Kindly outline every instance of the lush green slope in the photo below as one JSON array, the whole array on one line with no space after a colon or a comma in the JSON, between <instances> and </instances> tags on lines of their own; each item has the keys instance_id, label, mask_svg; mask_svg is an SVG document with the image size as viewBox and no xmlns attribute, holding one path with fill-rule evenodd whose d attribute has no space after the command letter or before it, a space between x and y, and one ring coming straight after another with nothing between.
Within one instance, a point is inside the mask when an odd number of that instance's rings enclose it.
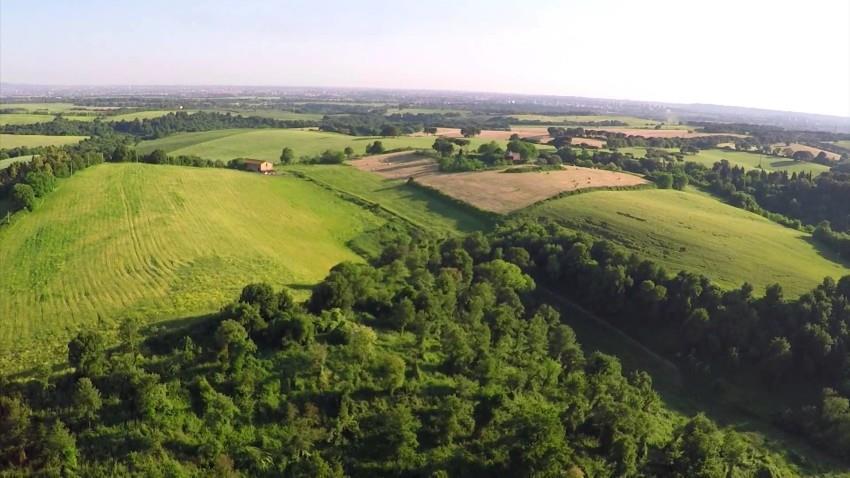
<instances>
[{"instance_id":1,"label":"lush green slope","mask_svg":"<svg viewBox=\"0 0 850 478\"><path fill-rule=\"evenodd\" d=\"M16 113L4 113L0 115L0 125L8 125L31 124L35 123L48 122L54 120L54 115L48 114L38 114Z\"/></svg>"},{"instance_id":2,"label":"lush green slope","mask_svg":"<svg viewBox=\"0 0 850 478\"><path fill-rule=\"evenodd\" d=\"M347 165L297 165L283 168L284 171L297 171L334 188L378 204L409 221L425 229L445 233L463 232L467 233L477 230L488 229L491 225L490 220L481 214L440 196L408 184L402 180L387 180L375 174L362 171Z\"/></svg>"},{"instance_id":3,"label":"lush green slope","mask_svg":"<svg viewBox=\"0 0 850 478\"><path fill-rule=\"evenodd\" d=\"M790 159L749 152L712 149L700 151L697 155L685 155L685 161L696 162L711 168L717 162L726 159L731 165L744 167L749 170L759 168L769 171L781 171L786 170L790 173L804 171L818 174L830 170L828 166L814 163L794 161ZM636 157L643 157L646 152L646 148L639 147L619 148L620 152L632 154ZM677 151L677 149L670 149L670 151Z\"/></svg>"},{"instance_id":4,"label":"lush green slope","mask_svg":"<svg viewBox=\"0 0 850 478\"><path fill-rule=\"evenodd\" d=\"M434 142L434 137L411 137L407 136L391 137L356 137L334 133L297 129L255 129L251 130L223 130L199 133L182 133L159 139L141 142L138 147L140 152L147 152L157 149L162 149L173 155L196 155L210 159L228 160L240 157L247 157L278 162L282 147L289 147L294 150L296 157L317 155L326 150L342 150L347 146L351 146L357 154L364 154L366 145L376 140L382 141L386 149L390 149L406 147L428 149ZM473 137L471 148L488 141Z\"/></svg>"},{"instance_id":5,"label":"lush green slope","mask_svg":"<svg viewBox=\"0 0 850 478\"><path fill-rule=\"evenodd\" d=\"M31 155L27 155L25 156L21 156L4 159L0 160L0 170L4 169L10 166L14 163L21 162L25 162L31 160L33 156Z\"/></svg>"},{"instance_id":6,"label":"lush green slope","mask_svg":"<svg viewBox=\"0 0 850 478\"><path fill-rule=\"evenodd\" d=\"M22 135L0 134L0 149L5 149L23 146L31 147L42 146L54 146L77 143L88 137L82 136L60 136L38 135Z\"/></svg>"},{"instance_id":7,"label":"lush green slope","mask_svg":"<svg viewBox=\"0 0 850 478\"><path fill-rule=\"evenodd\" d=\"M809 291L826 276L839 277L850 273L847 267L825 257L823 252L813 244L810 235L781 226L759 216L725 204L702 194L669 190L644 190L640 191L594 192L554 200L528 210L526 214L551 216L571 227L610 239L645 257L656 260L673 273L684 269L704 274L723 286L735 287L746 281L754 285L759 292L771 283L780 283L790 296Z\"/></svg>"},{"instance_id":8,"label":"lush green slope","mask_svg":"<svg viewBox=\"0 0 850 478\"><path fill-rule=\"evenodd\" d=\"M384 222L373 214L309 182L292 177L267 177L234 171L134 164L107 164L86 170L63 182L35 212L17 216L11 225L0 228L0 348L0 362L26 363L29 358L60 350L71 332L104 321L108 327L128 314L165 317L214 311L246 282L261 280L276 284L309 284L321 279L334 264L359 258L345 243Z\"/></svg>"}]
</instances>

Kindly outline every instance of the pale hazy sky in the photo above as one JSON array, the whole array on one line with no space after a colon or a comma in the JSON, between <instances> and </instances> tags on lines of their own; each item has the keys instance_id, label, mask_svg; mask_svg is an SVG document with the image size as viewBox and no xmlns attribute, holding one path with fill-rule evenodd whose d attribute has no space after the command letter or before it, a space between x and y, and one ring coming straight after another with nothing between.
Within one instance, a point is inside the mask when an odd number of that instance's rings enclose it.
<instances>
[{"instance_id":1,"label":"pale hazy sky","mask_svg":"<svg viewBox=\"0 0 850 478\"><path fill-rule=\"evenodd\" d=\"M567 95L748 106L850 116L850 0L652 0L486 1L438 0L290 1L218 0L193 2L177 0L120 1L0 0L0 81L43 84L113 84L335 86L442 89Z\"/></svg>"}]
</instances>

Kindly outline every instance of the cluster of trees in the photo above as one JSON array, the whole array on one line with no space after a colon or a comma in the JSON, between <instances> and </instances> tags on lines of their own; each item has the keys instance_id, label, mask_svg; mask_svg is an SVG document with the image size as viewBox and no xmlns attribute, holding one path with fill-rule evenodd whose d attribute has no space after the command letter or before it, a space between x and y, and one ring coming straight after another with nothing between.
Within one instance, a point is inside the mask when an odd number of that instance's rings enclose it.
<instances>
[{"instance_id":1,"label":"cluster of trees","mask_svg":"<svg viewBox=\"0 0 850 478\"><path fill-rule=\"evenodd\" d=\"M469 139L459 138L450 138L438 137L432 147L439 155L439 170L446 172L471 171L514 163L506 158L506 152L516 153L520 155L522 162L534 162L540 154L534 144L521 140L516 137L512 138L504 149L494 141L480 145L475 152L462 149L470 144ZM456 146L458 147L457 153L453 155Z\"/></svg>"},{"instance_id":2,"label":"cluster of trees","mask_svg":"<svg viewBox=\"0 0 850 478\"><path fill-rule=\"evenodd\" d=\"M185 112L176 112L155 118L137 119L129 121L105 122L96 119L92 121L74 121L65 119L61 115L49 122L20 125L4 125L0 130L5 133L21 134L68 135L105 136L117 134L129 135L141 139L154 139L180 132L193 132L232 128L295 128L317 126L318 122L301 120L283 120L261 117L235 115L230 113L202 112L191 113Z\"/></svg>"},{"instance_id":3,"label":"cluster of trees","mask_svg":"<svg viewBox=\"0 0 850 478\"><path fill-rule=\"evenodd\" d=\"M829 221L823 221L813 230L813 235L814 239L827 245L839 254L843 259L850 261L850 233L837 232L833 230Z\"/></svg>"},{"instance_id":4,"label":"cluster of trees","mask_svg":"<svg viewBox=\"0 0 850 478\"><path fill-rule=\"evenodd\" d=\"M815 225L823 221L829 221L836 230L843 232L850 231L850 174L839 172L826 172L816 176L809 172L793 173L789 175L787 171L769 172L762 170L746 170L742 167L732 166L725 160L715 164L712 170L711 187L714 192L728 196L737 195L740 199L742 194L747 195L743 199L750 198L762 208L771 212L794 218L807 225Z\"/></svg>"},{"instance_id":5,"label":"cluster of trees","mask_svg":"<svg viewBox=\"0 0 850 478\"><path fill-rule=\"evenodd\" d=\"M22 156L32 155L36 155L46 151L44 146L31 147L25 146L19 146L19 147L0 149L0 160Z\"/></svg>"},{"instance_id":6,"label":"cluster of trees","mask_svg":"<svg viewBox=\"0 0 850 478\"><path fill-rule=\"evenodd\" d=\"M112 151L106 158L106 162L137 162L149 164L218 168L230 167L229 164L219 160L212 160L203 158L193 155L186 155L170 156L163 150L157 149L145 154L139 154L137 150L124 144L115 147Z\"/></svg>"},{"instance_id":7,"label":"cluster of trees","mask_svg":"<svg viewBox=\"0 0 850 478\"><path fill-rule=\"evenodd\" d=\"M69 120L58 114L52 121L39 123L27 124L8 124L0 126L0 132L11 134L65 135L72 136L106 136L114 134L113 124L101 121L98 119L91 121L83 121Z\"/></svg>"},{"instance_id":8,"label":"cluster of trees","mask_svg":"<svg viewBox=\"0 0 850 478\"><path fill-rule=\"evenodd\" d=\"M659 188L667 189L672 188L682 190L691 182L705 184L705 175L709 170L701 164L690 162L684 163L678 160L676 155L662 155L648 154L643 158L635 158L631 155L618 152L598 151L591 153L585 149L563 147L557 150L557 154L564 163L587 167L600 167L615 170L622 170L645 175L653 179Z\"/></svg>"},{"instance_id":9,"label":"cluster of trees","mask_svg":"<svg viewBox=\"0 0 850 478\"><path fill-rule=\"evenodd\" d=\"M81 170L104 161L103 155L97 152L78 148L47 147L43 149L41 153L27 162L17 162L4 169L0 170L0 197L6 197L11 199L13 210L33 210L37 204L36 198L44 197L55 188L56 178L68 177Z\"/></svg>"},{"instance_id":10,"label":"cluster of trees","mask_svg":"<svg viewBox=\"0 0 850 478\"><path fill-rule=\"evenodd\" d=\"M508 120L510 124L525 125L551 125L556 124L560 127L623 127L628 126L628 123L618 120L599 120L579 121L549 120L539 120L519 119L511 116ZM556 116L561 116L560 114Z\"/></svg>"},{"instance_id":11,"label":"cluster of trees","mask_svg":"<svg viewBox=\"0 0 850 478\"><path fill-rule=\"evenodd\" d=\"M374 265L344 263L336 266L303 305L265 283L246 286L238 299L215 316L172 331L154 329L147 337L131 319L120 326L118 346L110 350L98 331L82 332L68 344L68 363L74 371L0 386L0 466L14 474L102 476L474 476L767 477L784 475L783 465L733 431L722 430L703 415L681 420L665 409L646 372L624 375L618 359L598 352L586 354L556 310L533 299L535 281L516 264L532 262L529 251L518 245L502 249L480 234L441 241L402 241L386 249Z\"/></svg>"},{"instance_id":12,"label":"cluster of trees","mask_svg":"<svg viewBox=\"0 0 850 478\"><path fill-rule=\"evenodd\" d=\"M496 232L492 247L512 252L511 261L555 292L580 304L664 354L678 359L696 373L701 373L722 383L734 384L737 378L746 384L755 376L762 380L761 386L779 392L787 383L810 389L823 388L826 396L843 398L846 408L839 413L821 412L821 422L829 415L833 419L810 438L843 459L850 459L850 413L846 406L850 386L850 275L836 281L827 277L817 288L795 300L785 300L780 284L769 286L763 297L757 297L749 284L724 292L705 277L685 272L671 276L655 263L624 253L605 240L595 241L550 222L520 222L508 223ZM786 422L795 429L810 429L806 422ZM788 410L789 419L801 414ZM802 412L814 413L810 407Z\"/></svg>"},{"instance_id":13,"label":"cluster of trees","mask_svg":"<svg viewBox=\"0 0 850 478\"><path fill-rule=\"evenodd\" d=\"M235 115L230 113L204 112L189 113L185 112L176 112L155 118L127 121L111 122L114 132L128 134L139 138L148 139L158 138L179 132L194 132L233 128L300 128L317 126L317 122L301 120L283 120L265 117Z\"/></svg>"}]
</instances>

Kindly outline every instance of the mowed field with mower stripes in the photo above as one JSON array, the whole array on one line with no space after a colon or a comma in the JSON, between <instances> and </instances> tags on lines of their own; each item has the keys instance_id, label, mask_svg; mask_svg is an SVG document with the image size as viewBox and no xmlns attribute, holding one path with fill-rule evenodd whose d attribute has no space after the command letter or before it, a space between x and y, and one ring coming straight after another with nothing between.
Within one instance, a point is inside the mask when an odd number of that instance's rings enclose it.
<instances>
[{"instance_id":1,"label":"mowed field with mower stripes","mask_svg":"<svg viewBox=\"0 0 850 478\"><path fill-rule=\"evenodd\" d=\"M233 298L246 283L266 281L276 286L313 284L323 278L331 267L342 261L361 260L346 244L365 232L380 226L384 221L373 214L308 181L292 177L269 177L237 171L137 164L104 164L81 172L59 184L34 212L17 215L11 224L0 229L0 365L7 369L25 365L38 356L60 357L69 337L81 328L98 326L109 332L127 315L161 320L211 312Z\"/></svg>"}]
</instances>

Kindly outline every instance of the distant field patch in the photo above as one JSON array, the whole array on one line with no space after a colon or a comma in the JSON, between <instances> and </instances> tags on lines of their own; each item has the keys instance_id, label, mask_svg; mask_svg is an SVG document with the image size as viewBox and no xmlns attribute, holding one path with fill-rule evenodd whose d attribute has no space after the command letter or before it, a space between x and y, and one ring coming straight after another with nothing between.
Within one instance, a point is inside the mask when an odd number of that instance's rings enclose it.
<instances>
[{"instance_id":1,"label":"distant field patch","mask_svg":"<svg viewBox=\"0 0 850 478\"><path fill-rule=\"evenodd\" d=\"M710 168L716 163L724 159L734 166L744 167L746 169L763 169L767 171L810 172L817 174L830 170L828 166L815 163L794 161L788 158L766 155L759 153L719 149L700 150L696 155L684 155L684 161L700 163ZM617 150L623 153L630 153L637 157L644 157L646 153L646 148L630 147ZM670 152L677 152L678 148L671 148Z\"/></svg>"},{"instance_id":2,"label":"distant field patch","mask_svg":"<svg viewBox=\"0 0 850 478\"><path fill-rule=\"evenodd\" d=\"M609 121L619 121L625 123L628 127L637 128L652 128L660 123L664 124L664 128L675 128L679 125L666 124L659 121L631 116L617 115L553 115L531 114L526 114L522 115L508 115L510 117L525 121L534 121L559 123L575 123L589 125L596 122Z\"/></svg>"},{"instance_id":3,"label":"distant field patch","mask_svg":"<svg viewBox=\"0 0 850 478\"><path fill-rule=\"evenodd\" d=\"M384 223L381 218L312 183L289 176L270 177L229 170L126 164L101 164L61 181L58 188L33 212L14 217L11 225L0 228L0 351L0 365L31 364L36 359L63 351L68 338L79 329L100 324L110 331L122 318L132 315L155 320L212 312L234 297L245 283L267 281L276 287L312 284L323 278L331 267L342 261L359 259L346 243Z\"/></svg>"},{"instance_id":4,"label":"distant field patch","mask_svg":"<svg viewBox=\"0 0 850 478\"><path fill-rule=\"evenodd\" d=\"M745 135L724 133L704 133L693 131L686 129L640 129L620 127L589 127L588 129L599 131L604 131L624 134L628 136L637 136L647 138L691 138L711 136L726 136L745 137Z\"/></svg>"},{"instance_id":5,"label":"distant field patch","mask_svg":"<svg viewBox=\"0 0 850 478\"><path fill-rule=\"evenodd\" d=\"M60 136L38 135L24 135L0 134L0 149L6 149L24 146L30 147L43 146L56 146L77 143L87 138L86 136Z\"/></svg>"},{"instance_id":6,"label":"distant field patch","mask_svg":"<svg viewBox=\"0 0 850 478\"><path fill-rule=\"evenodd\" d=\"M366 145L380 139L386 149L407 148L430 149L436 138L428 136L368 137L351 136L335 133L298 129L238 129L195 133L182 133L155 140L141 142L138 147L139 151L144 153L157 149L162 149L173 155L196 155L210 159L228 160L240 157L247 157L275 162L278 161L283 147L289 147L294 150L296 157L317 155L326 150L341 150L350 145L358 155L365 154ZM473 138L470 147L475 148L490 140L481 138Z\"/></svg>"},{"instance_id":7,"label":"distant field patch","mask_svg":"<svg viewBox=\"0 0 850 478\"><path fill-rule=\"evenodd\" d=\"M40 114L18 113L5 113L0 115L0 125L13 125L32 124L52 121L55 116L51 114Z\"/></svg>"},{"instance_id":8,"label":"distant field patch","mask_svg":"<svg viewBox=\"0 0 850 478\"><path fill-rule=\"evenodd\" d=\"M850 150L850 140L845 140L841 141L837 141L833 143L837 145L837 146Z\"/></svg>"},{"instance_id":9,"label":"distant field patch","mask_svg":"<svg viewBox=\"0 0 850 478\"><path fill-rule=\"evenodd\" d=\"M725 204L707 195L669 190L642 190L638 191L598 191L548 201L523 212L531 216L548 216L572 228L614 241L643 257L657 261L672 273L683 270L704 274L725 288L739 287L745 280L754 285L758 293L763 293L765 285L780 283L788 295L798 295L813 288L826 276L837 278L850 273L850 269L829 257L814 245L810 235L781 226L757 215Z\"/></svg>"},{"instance_id":10,"label":"distant field patch","mask_svg":"<svg viewBox=\"0 0 850 478\"><path fill-rule=\"evenodd\" d=\"M505 173L501 171L488 171L425 175L416 179L417 183L436 189L449 196L472 205L480 209L503 214L518 210L563 192L583 189L607 187L628 187L644 184L648 181L635 175L596 169L576 167L566 167L562 170L539 172L515 173Z\"/></svg>"}]
</instances>

